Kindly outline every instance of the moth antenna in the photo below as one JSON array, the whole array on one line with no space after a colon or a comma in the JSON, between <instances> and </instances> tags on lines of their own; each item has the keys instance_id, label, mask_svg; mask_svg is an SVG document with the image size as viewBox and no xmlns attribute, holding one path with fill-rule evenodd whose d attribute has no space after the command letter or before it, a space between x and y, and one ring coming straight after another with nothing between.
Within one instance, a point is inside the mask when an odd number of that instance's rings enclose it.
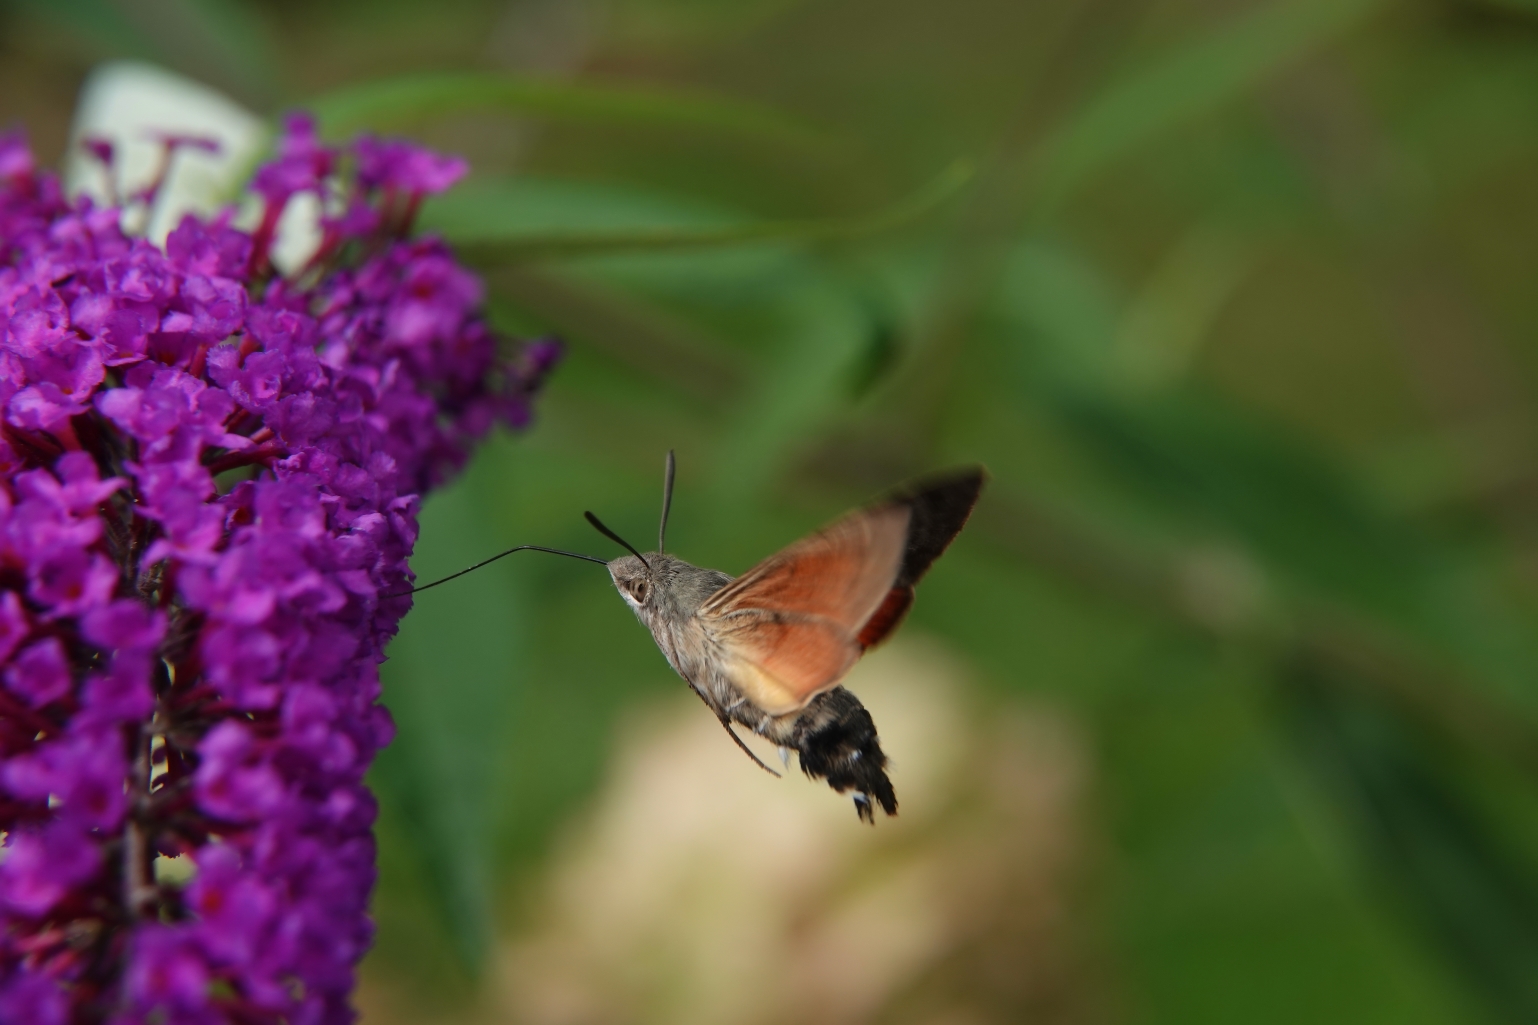
<instances>
[{"instance_id":1,"label":"moth antenna","mask_svg":"<svg viewBox=\"0 0 1538 1025\"><path fill-rule=\"evenodd\" d=\"M676 468L675 451L670 449L667 454L665 466L665 477L663 505L659 534L658 553L665 552L665 537L670 511Z\"/></svg>"},{"instance_id":2,"label":"moth antenna","mask_svg":"<svg viewBox=\"0 0 1538 1025\"><path fill-rule=\"evenodd\" d=\"M400 597L420 592L450 581L487 565L513 553L524 550L535 550L575 558L607 565L607 561L597 557L535 545L522 545L511 548L460 571L427 584L404 591L381 595L381 599Z\"/></svg>"},{"instance_id":3,"label":"moth antenna","mask_svg":"<svg viewBox=\"0 0 1538 1025\"><path fill-rule=\"evenodd\" d=\"M729 721L721 718L721 724L737 745L752 761L765 771L777 778L782 778L781 774L763 762L745 743L733 729Z\"/></svg>"},{"instance_id":4,"label":"moth antenna","mask_svg":"<svg viewBox=\"0 0 1538 1025\"><path fill-rule=\"evenodd\" d=\"M630 544L605 525L590 511L585 511L584 516L598 531L619 544L639 559L649 570L650 566L641 554Z\"/></svg>"}]
</instances>

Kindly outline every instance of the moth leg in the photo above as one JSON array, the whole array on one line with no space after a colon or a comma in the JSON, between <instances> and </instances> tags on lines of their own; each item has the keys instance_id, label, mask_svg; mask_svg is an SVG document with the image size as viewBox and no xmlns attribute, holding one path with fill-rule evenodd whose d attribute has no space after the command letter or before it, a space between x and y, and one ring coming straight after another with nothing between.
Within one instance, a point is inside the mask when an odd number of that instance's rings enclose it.
<instances>
[{"instance_id":1,"label":"moth leg","mask_svg":"<svg viewBox=\"0 0 1538 1025\"><path fill-rule=\"evenodd\" d=\"M734 731L729 721L724 717L719 720L726 731L732 738L739 748L756 764L765 771L777 778L782 778L781 774L766 764L756 755Z\"/></svg>"},{"instance_id":2,"label":"moth leg","mask_svg":"<svg viewBox=\"0 0 1538 1025\"><path fill-rule=\"evenodd\" d=\"M783 778L780 774L764 763L745 743L733 730L728 717L725 713L717 711L716 707L705 694L703 690L691 681L686 679L686 683L717 716L720 723L739 748L757 765L776 778ZM745 701L740 700L731 707L736 708Z\"/></svg>"}]
</instances>

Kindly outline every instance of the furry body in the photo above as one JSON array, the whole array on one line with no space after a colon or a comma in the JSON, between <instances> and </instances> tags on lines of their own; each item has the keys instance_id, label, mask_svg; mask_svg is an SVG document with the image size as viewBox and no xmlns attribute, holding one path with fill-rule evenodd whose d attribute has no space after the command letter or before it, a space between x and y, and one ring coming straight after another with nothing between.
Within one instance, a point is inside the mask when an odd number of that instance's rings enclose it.
<instances>
[{"instance_id":1,"label":"furry body","mask_svg":"<svg viewBox=\"0 0 1538 1025\"><path fill-rule=\"evenodd\" d=\"M815 696L805 707L784 715L770 715L753 704L728 677L723 667L729 663L729 653L709 635L697 615L702 604L734 579L721 571L698 567L665 553L645 553L645 564L634 556L624 556L608 564L619 592L653 636L669 663L725 725L739 724L783 748L797 751L802 769L811 778L825 778L838 793L854 791L857 811L864 820L873 820L872 799L890 816L898 810L895 792L884 770L887 763L871 716L855 696L840 686Z\"/></svg>"},{"instance_id":2,"label":"furry body","mask_svg":"<svg viewBox=\"0 0 1538 1025\"><path fill-rule=\"evenodd\" d=\"M779 745L783 756L796 749L803 771L841 793L852 791L858 816L873 823L875 806L894 816L898 805L872 718L857 698L838 684L865 651L891 636L912 604L915 585L964 526L987 478L982 468L970 466L922 480L789 545L735 579L719 571L697 567L660 551L642 555L588 513L594 526L632 552L607 564L617 589L651 633L671 665L688 682L750 758L769 771L731 728L737 723ZM658 549L662 549L674 466L670 453Z\"/></svg>"}]
</instances>

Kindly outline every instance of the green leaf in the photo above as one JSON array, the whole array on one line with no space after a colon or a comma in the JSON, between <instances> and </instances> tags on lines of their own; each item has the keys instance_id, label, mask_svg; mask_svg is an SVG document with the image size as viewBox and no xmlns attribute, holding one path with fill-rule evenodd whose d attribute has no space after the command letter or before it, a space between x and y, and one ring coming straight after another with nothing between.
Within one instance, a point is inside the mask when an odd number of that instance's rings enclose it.
<instances>
[{"instance_id":1,"label":"green leaf","mask_svg":"<svg viewBox=\"0 0 1538 1025\"><path fill-rule=\"evenodd\" d=\"M720 227L741 220L733 211L690 198L669 195L634 186L519 175L515 176L474 176L449 191L429 198L423 205L417 222L422 229L439 233L458 244L522 236L535 236L570 231L653 229L670 224L692 227Z\"/></svg>"},{"instance_id":2,"label":"green leaf","mask_svg":"<svg viewBox=\"0 0 1538 1025\"><path fill-rule=\"evenodd\" d=\"M880 372L881 350L890 344L891 318L828 261L787 246L744 246L728 253L706 252L700 245L667 245L662 252L581 250L584 259L571 274L532 276L523 267L510 267L491 277L491 283L521 304L550 318L553 326L625 358L651 346L650 371L672 380L688 373L729 417L711 436L718 467L715 495L730 505L750 500L839 409L850 404L864 377ZM660 218L690 224L692 237L745 242L774 237L737 226L713 227L732 214L716 208L608 185L515 180L473 185L464 201L449 198L423 213L429 224L450 234L460 255L472 257L477 251L453 232L479 223L487 231L525 231L523 226L602 221L643 226ZM958 187L968 172L959 166L906 202L874 216L811 224L802 237L881 228L928 208ZM661 312L687 327L686 335L644 329ZM631 300L628 312L615 306L613 295L586 289L609 287ZM569 291L569 302L550 302L551 287ZM656 237L648 228L636 228L631 237ZM698 375L688 368L706 356ZM614 343L622 333L631 337L623 346ZM599 309L628 314L623 320Z\"/></svg>"},{"instance_id":3,"label":"green leaf","mask_svg":"<svg viewBox=\"0 0 1538 1025\"><path fill-rule=\"evenodd\" d=\"M604 229L497 230L496 221L483 215L478 221L464 216L477 197L450 199L438 205L436 219L425 223L439 225L464 260L485 267L530 260L628 253L715 248L778 242L807 243L849 240L898 228L931 212L958 192L971 177L970 166L958 162L915 193L882 210L851 217L719 224L645 225ZM520 186L510 182L501 209L509 214L519 208L515 196ZM452 227L443 229L445 219Z\"/></svg>"},{"instance_id":4,"label":"green leaf","mask_svg":"<svg viewBox=\"0 0 1538 1025\"><path fill-rule=\"evenodd\" d=\"M1009 262L997 309L1009 331L1024 384L1100 472L1116 497L1107 500L1124 519L1136 510L1155 518L1187 544L1219 538L1240 541L1290 593L1369 611L1423 631L1427 623L1434 561L1422 534L1378 509L1329 458L1277 422L1194 386L1145 393L1127 361L1154 358L1127 346L1167 343L1131 333L1148 330L1147 290L1174 288L1162 318L1178 330L1209 317L1207 289L1226 289L1241 252L1232 240L1196 229L1169 259L1179 272L1157 271L1139 302L1127 304L1089 261L1041 236L1021 245ZM1187 261L1200 265L1199 288L1188 286ZM1191 345L1179 337L1168 344Z\"/></svg>"},{"instance_id":5,"label":"green leaf","mask_svg":"<svg viewBox=\"0 0 1538 1025\"><path fill-rule=\"evenodd\" d=\"M1022 239L1006 262L996 302L997 315L1015 332L1016 353L1024 359L1023 371L1031 380L1045 375L1059 382L1074 382L1094 388L1108 381L1120 314L1121 296L1095 265L1070 248L1043 237Z\"/></svg>"},{"instance_id":6,"label":"green leaf","mask_svg":"<svg viewBox=\"0 0 1538 1025\"><path fill-rule=\"evenodd\" d=\"M48 20L70 32L106 49L109 54L139 57L159 56L160 52L155 41L138 21L109 0L13 0L15 7Z\"/></svg>"},{"instance_id":7,"label":"green leaf","mask_svg":"<svg viewBox=\"0 0 1538 1025\"><path fill-rule=\"evenodd\" d=\"M1156 391L1173 386L1185 377L1225 306L1254 265L1254 244L1216 226L1199 223L1177 240L1143 283L1124 315L1117 334L1111 370L1120 385L1132 391Z\"/></svg>"},{"instance_id":8,"label":"green leaf","mask_svg":"<svg viewBox=\"0 0 1538 1025\"><path fill-rule=\"evenodd\" d=\"M487 111L587 123L690 130L795 150L826 150L833 144L819 131L773 109L721 97L644 88L565 83L480 72L417 73L345 87L310 99L305 106L315 113L324 132L334 138L366 129L399 128L446 115L472 111Z\"/></svg>"},{"instance_id":9,"label":"green leaf","mask_svg":"<svg viewBox=\"0 0 1538 1025\"><path fill-rule=\"evenodd\" d=\"M606 354L625 369L631 387L640 381L665 385L672 400L681 393L715 406L735 392L742 376L742 367L734 356L692 325L618 292L571 274L513 266L499 271L491 281L496 291L492 307L505 319L536 320L540 330L554 332Z\"/></svg>"},{"instance_id":10,"label":"green leaf","mask_svg":"<svg viewBox=\"0 0 1538 1025\"><path fill-rule=\"evenodd\" d=\"M775 317L778 341L767 368L756 377L756 389L733 408L733 423L725 429L717 449L716 497L726 506L751 500L786 467L795 453L825 430L834 413L852 402L851 389L867 360L874 333L888 330L886 325L872 318L870 307L830 275L808 272L798 280L784 282L779 302L762 312Z\"/></svg>"},{"instance_id":11,"label":"green leaf","mask_svg":"<svg viewBox=\"0 0 1538 1025\"><path fill-rule=\"evenodd\" d=\"M276 48L265 23L251 6L241 0L163 0L157 3L120 3L104 0L21 0L20 6L59 25L110 54L156 60L187 75L236 92L250 102L269 103L278 91Z\"/></svg>"},{"instance_id":12,"label":"green leaf","mask_svg":"<svg viewBox=\"0 0 1538 1025\"><path fill-rule=\"evenodd\" d=\"M1285 715L1297 748L1356 835L1364 861L1360 867L1376 887L1391 892L1501 1021L1538 1021L1538 978L1531 969L1538 955L1538 892L1534 869L1467 797L1467 781L1455 779L1447 750L1430 749L1423 743L1427 724L1403 721L1401 711L1375 705L1364 691L1331 679L1316 666L1294 666L1283 687ZM1502 810L1531 816L1531 784L1524 806Z\"/></svg>"},{"instance_id":13,"label":"green leaf","mask_svg":"<svg viewBox=\"0 0 1538 1025\"><path fill-rule=\"evenodd\" d=\"M1286 1025L1306 1021L1383 1025L1473 1025L1482 1021L1432 951L1403 934L1403 923L1352 878L1347 854L1352 837L1330 816L1314 812L1308 785L1279 754L1268 691L1241 663L1165 639L1123 651L1116 696L1096 717L1097 759L1106 796L1106 824L1127 886L1117 906L1116 935L1129 957L1127 985L1145 1003L1150 1021L1215 1024L1241 1019L1248 1025ZM1102 621L1099 644L1115 648L1115 636Z\"/></svg>"},{"instance_id":14,"label":"green leaf","mask_svg":"<svg viewBox=\"0 0 1538 1025\"><path fill-rule=\"evenodd\" d=\"M1035 158L1033 183L1040 205L1049 209L1060 205L1077 188L1140 145L1176 127L1221 107L1295 62L1348 33L1385 6L1389 0L1292 0L1273 4L1237 18L1202 37L1174 48L1110 85L1045 140Z\"/></svg>"},{"instance_id":15,"label":"green leaf","mask_svg":"<svg viewBox=\"0 0 1538 1025\"><path fill-rule=\"evenodd\" d=\"M385 700L397 722L397 738L378 760L373 779L383 801L398 808L443 917L468 968L478 968L492 934L492 848L501 800L496 787L516 686L525 659L518 569L511 558L420 596L389 651L384 671ZM467 477L429 500L423 511L421 541L413 565L423 581L458 570L497 551L498 541L483 519L486 483L473 469Z\"/></svg>"},{"instance_id":16,"label":"green leaf","mask_svg":"<svg viewBox=\"0 0 1538 1025\"><path fill-rule=\"evenodd\" d=\"M170 50L183 51L192 48L204 56L187 67L212 80L228 82L255 101L268 102L282 98L277 40L267 24L252 5L242 0L182 0L174 17L181 27L173 28L165 18L156 27Z\"/></svg>"},{"instance_id":17,"label":"green leaf","mask_svg":"<svg viewBox=\"0 0 1538 1025\"><path fill-rule=\"evenodd\" d=\"M1538 0L1474 0L1477 5L1485 6L1505 13L1530 17L1538 14Z\"/></svg>"},{"instance_id":18,"label":"green leaf","mask_svg":"<svg viewBox=\"0 0 1538 1025\"><path fill-rule=\"evenodd\" d=\"M1186 530L1223 532L1239 538L1262 559L1275 579L1317 600L1367 610L1417 631L1427 629L1434 559L1417 531L1382 515L1353 488L1347 476L1286 430L1212 396L1186 392L1145 403L1127 403L1076 391L1059 395L1056 404L1067 425L1104 460L1118 478L1185 521Z\"/></svg>"}]
</instances>

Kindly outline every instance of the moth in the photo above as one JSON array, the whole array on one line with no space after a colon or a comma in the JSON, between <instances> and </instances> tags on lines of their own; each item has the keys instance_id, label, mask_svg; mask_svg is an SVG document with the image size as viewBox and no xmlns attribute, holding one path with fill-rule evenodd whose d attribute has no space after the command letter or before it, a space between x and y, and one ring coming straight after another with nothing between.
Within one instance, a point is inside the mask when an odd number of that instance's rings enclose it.
<instances>
[{"instance_id":1,"label":"moth","mask_svg":"<svg viewBox=\"0 0 1538 1025\"><path fill-rule=\"evenodd\" d=\"M780 775L752 752L733 727L740 726L778 745L784 764L794 750L804 773L841 793L851 792L859 818L873 824L876 806L892 817L899 807L873 718L855 695L839 684L865 651L892 635L913 603L915 585L966 524L987 477L982 467L962 468L921 479L847 515L761 561L739 577L690 564L664 550L677 462L669 451L666 464L662 515L656 551L641 553L588 511L588 522L630 553L612 560L530 545L508 550L537 549L605 564L620 595L647 629L674 670L706 704L738 746L765 771Z\"/></svg>"}]
</instances>

